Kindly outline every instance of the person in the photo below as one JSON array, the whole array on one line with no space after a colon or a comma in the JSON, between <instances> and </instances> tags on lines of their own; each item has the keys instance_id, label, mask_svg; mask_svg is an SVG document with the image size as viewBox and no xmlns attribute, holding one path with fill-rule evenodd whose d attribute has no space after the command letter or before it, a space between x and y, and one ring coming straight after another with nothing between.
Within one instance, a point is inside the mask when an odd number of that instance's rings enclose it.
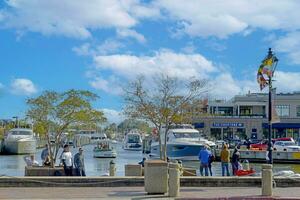
<instances>
[{"instance_id":1,"label":"person","mask_svg":"<svg viewBox=\"0 0 300 200\"><path fill-rule=\"evenodd\" d=\"M86 176L85 172L84 157L83 152L83 148L80 147L79 150L79 152L75 154L74 159L74 164L76 171L76 175L79 176Z\"/></svg>"},{"instance_id":2,"label":"person","mask_svg":"<svg viewBox=\"0 0 300 200\"><path fill-rule=\"evenodd\" d=\"M238 147L235 147L232 157L232 174L235 175L236 175L236 173L239 168L239 164L240 154L237 148Z\"/></svg>"},{"instance_id":3,"label":"person","mask_svg":"<svg viewBox=\"0 0 300 200\"><path fill-rule=\"evenodd\" d=\"M215 157L213 153L211 153L211 155L209 157L208 167L210 176L212 176L212 163L215 159Z\"/></svg>"},{"instance_id":4,"label":"person","mask_svg":"<svg viewBox=\"0 0 300 200\"><path fill-rule=\"evenodd\" d=\"M138 164L142 166L143 168L144 166L144 164L146 159L147 158L143 157L142 162L141 160Z\"/></svg>"},{"instance_id":5,"label":"person","mask_svg":"<svg viewBox=\"0 0 300 200\"><path fill-rule=\"evenodd\" d=\"M50 158L48 144L46 144L45 147L41 153L41 158L43 166L49 166L50 164Z\"/></svg>"},{"instance_id":6,"label":"person","mask_svg":"<svg viewBox=\"0 0 300 200\"><path fill-rule=\"evenodd\" d=\"M209 151L207 146L205 145L200 151L198 156L200 161L200 173L202 177L203 175L203 168L205 172L205 176L208 176L208 170L209 158L212 153Z\"/></svg>"},{"instance_id":7,"label":"person","mask_svg":"<svg viewBox=\"0 0 300 200\"><path fill-rule=\"evenodd\" d=\"M61 156L61 161L64 167L64 171L66 176L72 176L73 165L72 162L72 155L69 149L69 146L66 144L65 143L63 152Z\"/></svg>"},{"instance_id":8,"label":"person","mask_svg":"<svg viewBox=\"0 0 300 200\"><path fill-rule=\"evenodd\" d=\"M228 148L228 145L226 144L224 144L220 155L221 163L222 172L222 176L225 176L225 169L226 171L226 175L229 176L230 176L229 169L230 156L230 152Z\"/></svg>"},{"instance_id":9,"label":"person","mask_svg":"<svg viewBox=\"0 0 300 200\"><path fill-rule=\"evenodd\" d=\"M24 160L27 166L39 166L39 165L38 161L35 160L35 156L33 154L29 156L26 156L25 155Z\"/></svg>"}]
</instances>

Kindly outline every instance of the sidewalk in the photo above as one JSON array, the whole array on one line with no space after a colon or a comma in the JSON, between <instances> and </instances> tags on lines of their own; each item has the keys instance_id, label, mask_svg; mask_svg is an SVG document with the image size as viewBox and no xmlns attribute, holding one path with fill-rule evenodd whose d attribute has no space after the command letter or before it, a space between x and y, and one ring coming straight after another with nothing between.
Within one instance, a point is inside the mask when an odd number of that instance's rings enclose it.
<instances>
[{"instance_id":1,"label":"sidewalk","mask_svg":"<svg viewBox=\"0 0 300 200\"><path fill-rule=\"evenodd\" d=\"M37 188L23 187L10 187L6 188L0 188L0 199L89 199L87 200L95 199L130 199L134 200L155 199L173 199L175 198L170 198L165 195L147 195L144 190L144 187L69 187L41 187ZM261 188L247 187L198 187L182 187L181 189L180 196L176 199L215 199L223 197L222 199L226 199L232 197L228 199L273 199L260 196L261 192ZM300 199L300 188L291 187L287 188L274 188L274 195L275 199L287 199L287 197L295 199Z\"/></svg>"}]
</instances>

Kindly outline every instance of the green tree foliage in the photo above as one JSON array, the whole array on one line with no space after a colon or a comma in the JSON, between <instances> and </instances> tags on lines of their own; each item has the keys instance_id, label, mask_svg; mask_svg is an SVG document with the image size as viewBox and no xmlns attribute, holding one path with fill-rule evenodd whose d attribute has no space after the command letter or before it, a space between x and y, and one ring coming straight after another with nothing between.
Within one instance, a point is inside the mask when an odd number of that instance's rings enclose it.
<instances>
[{"instance_id":1,"label":"green tree foliage","mask_svg":"<svg viewBox=\"0 0 300 200\"><path fill-rule=\"evenodd\" d=\"M187 105L191 105L197 98L199 99L202 95L208 91L206 80L200 80L193 78L191 78L186 81L180 81L176 78L170 77L165 75L161 75L153 79L152 83L147 82L148 88L143 77L138 77L134 82L130 83L128 87L124 89L125 93L125 101L126 105L125 109L125 113L128 117L145 120L152 123L158 131L159 134L163 134L160 132L164 129L163 138L159 135L160 154L160 158L164 160L167 158L166 151L167 132L172 124L176 124L184 122L190 117L187 111Z\"/></svg>"},{"instance_id":2,"label":"green tree foliage","mask_svg":"<svg viewBox=\"0 0 300 200\"><path fill-rule=\"evenodd\" d=\"M46 91L41 95L36 98L32 98L27 100L29 108L27 112L27 116L31 119L34 125L34 131L42 135L44 134L48 140L49 150L50 155L53 167L57 158L58 151L61 146L60 142L63 134L69 128L74 126L83 124L93 126L96 124L102 123L106 121L103 112L97 110L92 108L91 102L96 101L99 97L95 94L91 92L83 90L71 90L60 93L52 91ZM50 145L51 143L51 139L55 141L54 145Z\"/></svg>"}]
</instances>

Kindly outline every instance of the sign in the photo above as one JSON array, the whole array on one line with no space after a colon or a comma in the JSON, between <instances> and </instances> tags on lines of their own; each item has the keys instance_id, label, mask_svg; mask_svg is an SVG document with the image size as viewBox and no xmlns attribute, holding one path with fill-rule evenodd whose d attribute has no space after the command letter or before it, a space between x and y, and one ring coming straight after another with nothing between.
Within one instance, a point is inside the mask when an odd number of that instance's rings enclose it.
<instances>
[{"instance_id":1,"label":"sign","mask_svg":"<svg viewBox=\"0 0 300 200\"><path fill-rule=\"evenodd\" d=\"M212 126L215 127L244 127L244 124L242 123L213 123Z\"/></svg>"}]
</instances>

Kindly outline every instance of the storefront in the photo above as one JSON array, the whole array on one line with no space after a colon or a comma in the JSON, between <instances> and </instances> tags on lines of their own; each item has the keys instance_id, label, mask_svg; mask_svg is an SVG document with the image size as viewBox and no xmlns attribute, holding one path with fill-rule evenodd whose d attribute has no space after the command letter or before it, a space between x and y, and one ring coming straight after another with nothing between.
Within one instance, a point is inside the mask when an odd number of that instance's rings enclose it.
<instances>
[{"instance_id":1,"label":"storefront","mask_svg":"<svg viewBox=\"0 0 300 200\"><path fill-rule=\"evenodd\" d=\"M294 138L295 141L298 141L300 130L300 123L277 123L272 125L272 138L290 137ZM264 135L266 138L268 135L268 123L264 123L262 124Z\"/></svg>"}]
</instances>

